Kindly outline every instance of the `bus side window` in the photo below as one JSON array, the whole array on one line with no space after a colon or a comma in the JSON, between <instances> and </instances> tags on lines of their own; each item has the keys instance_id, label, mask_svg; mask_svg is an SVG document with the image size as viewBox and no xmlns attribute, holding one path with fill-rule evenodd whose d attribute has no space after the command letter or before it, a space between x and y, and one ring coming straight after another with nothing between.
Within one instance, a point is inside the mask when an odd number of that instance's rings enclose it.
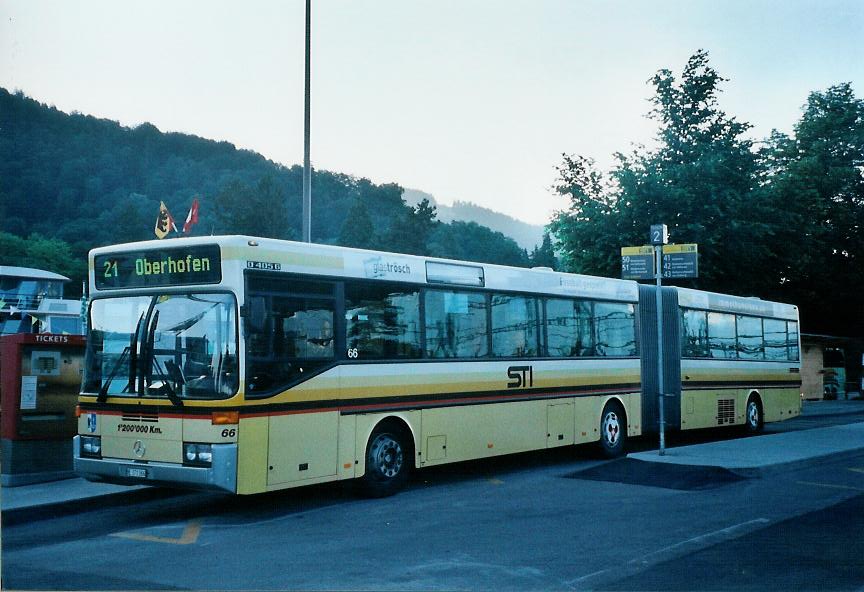
<instances>
[{"instance_id":1,"label":"bus side window","mask_svg":"<svg viewBox=\"0 0 864 592\"><path fill-rule=\"evenodd\" d=\"M352 359L389 359L420 358L422 354L420 334L419 290L390 284L346 283L345 292L346 343Z\"/></svg>"},{"instance_id":2,"label":"bus side window","mask_svg":"<svg viewBox=\"0 0 864 592\"><path fill-rule=\"evenodd\" d=\"M736 345L736 329L735 316L731 314L715 312L708 312L708 326L707 324L709 352L711 358L728 359L735 359L738 355Z\"/></svg>"},{"instance_id":3,"label":"bus side window","mask_svg":"<svg viewBox=\"0 0 864 592\"><path fill-rule=\"evenodd\" d=\"M246 326L247 392L252 396L272 393L279 389L288 388L314 375L315 371L333 363L335 358L334 329L335 305L333 299L276 295L250 295L250 317L257 316L254 322L250 319ZM254 305L263 309L255 313L252 302L264 303Z\"/></svg>"},{"instance_id":4,"label":"bus side window","mask_svg":"<svg viewBox=\"0 0 864 592\"><path fill-rule=\"evenodd\" d=\"M764 334L765 356L767 360L778 361L786 361L788 357L787 346L787 328L785 320L769 319L763 319Z\"/></svg>"},{"instance_id":5,"label":"bus side window","mask_svg":"<svg viewBox=\"0 0 864 592\"><path fill-rule=\"evenodd\" d=\"M268 298L264 296L250 296L247 300L249 307L249 313L245 320L245 332L247 356L264 356L268 350L272 347L272 331L267 327L271 320L268 310Z\"/></svg>"},{"instance_id":6,"label":"bus side window","mask_svg":"<svg viewBox=\"0 0 864 592\"><path fill-rule=\"evenodd\" d=\"M790 320L787 324L787 345L788 351L787 353L789 361L799 361L799 346L798 323ZM862 360L862 365L864 365L864 360Z\"/></svg>"},{"instance_id":7,"label":"bus side window","mask_svg":"<svg viewBox=\"0 0 864 592\"><path fill-rule=\"evenodd\" d=\"M589 357L594 355L595 350L592 305L589 301L566 299L547 299L546 304L546 314L545 318L547 338L548 355L554 357Z\"/></svg>"},{"instance_id":8,"label":"bus side window","mask_svg":"<svg viewBox=\"0 0 864 592\"><path fill-rule=\"evenodd\" d=\"M486 295L482 293L435 290L426 290L425 295L426 355L430 358L479 358L488 356L488 337L487 314L489 309Z\"/></svg>"},{"instance_id":9,"label":"bus side window","mask_svg":"<svg viewBox=\"0 0 864 592\"><path fill-rule=\"evenodd\" d=\"M624 303L594 302L594 321L596 333L596 341L595 356L635 356L637 352L635 332L635 305Z\"/></svg>"},{"instance_id":10,"label":"bus side window","mask_svg":"<svg viewBox=\"0 0 864 592\"><path fill-rule=\"evenodd\" d=\"M504 357L524 357L537 356L539 352L537 309L537 303L535 298L500 294L492 294L492 333L493 355Z\"/></svg>"},{"instance_id":11,"label":"bus side window","mask_svg":"<svg viewBox=\"0 0 864 592\"><path fill-rule=\"evenodd\" d=\"M249 310L249 314L247 318L248 327L255 332L260 332L264 330L266 319L266 300L264 296L251 296L247 299Z\"/></svg>"},{"instance_id":12,"label":"bus side window","mask_svg":"<svg viewBox=\"0 0 864 592\"><path fill-rule=\"evenodd\" d=\"M736 319L737 323L738 351L740 359L758 360L765 358L764 351L762 323L762 318L743 315L737 315Z\"/></svg>"},{"instance_id":13,"label":"bus side window","mask_svg":"<svg viewBox=\"0 0 864 592\"><path fill-rule=\"evenodd\" d=\"M681 309L681 319L682 357L697 358L701 358L708 357L708 329L707 314L705 311L688 309Z\"/></svg>"}]
</instances>

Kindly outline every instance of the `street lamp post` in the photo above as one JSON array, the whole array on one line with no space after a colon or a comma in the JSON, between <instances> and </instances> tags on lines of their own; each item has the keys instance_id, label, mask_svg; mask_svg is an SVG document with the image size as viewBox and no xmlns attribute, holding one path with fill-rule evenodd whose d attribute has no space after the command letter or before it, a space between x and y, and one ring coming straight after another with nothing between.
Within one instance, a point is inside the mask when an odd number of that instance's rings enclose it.
<instances>
[{"instance_id":1,"label":"street lamp post","mask_svg":"<svg viewBox=\"0 0 864 592\"><path fill-rule=\"evenodd\" d=\"M311 0L306 0L305 29L305 102L304 125L304 158L303 181L303 209L302 214L303 242L311 243L311 176L310 153L310 51L311 25Z\"/></svg>"}]
</instances>

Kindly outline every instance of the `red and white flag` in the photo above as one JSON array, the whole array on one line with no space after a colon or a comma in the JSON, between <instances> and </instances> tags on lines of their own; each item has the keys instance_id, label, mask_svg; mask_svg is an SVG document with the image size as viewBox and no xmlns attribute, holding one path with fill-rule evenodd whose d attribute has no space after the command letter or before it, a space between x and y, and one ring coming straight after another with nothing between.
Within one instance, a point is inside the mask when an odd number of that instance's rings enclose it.
<instances>
[{"instance_id":1,"label":"red and white flag","mask_svg":"<svg viewBox=\"0 0 864 592\"><path fill-rule=\"evenodd\" d=\"M183 234L188 233L192 226L198 222L199 206L199 202L197 198L194 198L190 209L184 224L183 229Z\"/></svg>"}]
</instances>

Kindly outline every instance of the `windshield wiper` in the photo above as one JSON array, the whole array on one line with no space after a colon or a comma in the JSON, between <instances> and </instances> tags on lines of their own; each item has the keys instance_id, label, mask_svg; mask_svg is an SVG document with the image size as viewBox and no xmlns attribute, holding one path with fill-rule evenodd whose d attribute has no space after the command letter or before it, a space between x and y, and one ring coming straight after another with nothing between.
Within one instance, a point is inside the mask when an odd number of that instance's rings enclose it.
<instances>
[{"instance_id":1,"label":"windshield wiper","mask_svg":"<svg viewBox=\"0 0 864 592\"><path fill-rule=\"evenodd\" d=\"M130 346L126 346L119 357L114 364L106 380L99 390L97 398L97 402L104 403L107 398L108 390L118 371L129 354L130 350Z\"/></svg>"},{"instance_id":2,"label":"windshield wiper","mask_svg":"<svg viewBox=\"0 0 864 592\"><path fill-rule=\"evenodd\" d=\"M173 361L169 360L166 363L166 368L168 368L168 372L163 371L158 361L154 358L153 362L161 380L161 385L153 391L160 395L164 394L175 406L183 406L183 401L177 394L175 389L171 386L170 382L171 378L168 374L180 373L181 383L185 383L182 373Z\"/></svg>"},{"instance_id":3,"label":"windshield wiper","mask_svg":"<svg viewBox=\"0 0 864 592\"><path fill-rule=\"evenodd\" d=\"M129 354L129 382L123 392L133 392L137 391L136 386L136 380L138 373L137 363L138 361L138 353L137 348L139 336L138 337L146 312L145 310L139 318L134 331L130 339Z\"/></svg>"},{"instance_id":4,"label":"windshield wiper","mask_svg":"<svg viewBox=\"0 0 864 592\"><path fill-rule=\"evenodd\" d=\"M198 314L181 322L176 325L164 330L173 333L177 333L188 330L188 329L196 324L212 310L221 304L217 303L212 306L204 310Z\"/></svg>"},{"instance_id":5,"label":"windshield wiper","mask_svg":"<svg viewBox=\"0 0 864 592\"><path fill-rule=\"evenodd\" d=\"M108 390L118 371L127 357L129 358L129 380L126 386L121 392L125 393L134 391L135 378L137 373L137 343L138 335L145 313L142 313L130 338L130 343L124 349L112 368L104 384L100 387L97 398L97 402L103 403L107 398Z\"/></svg>"}]
</instances>

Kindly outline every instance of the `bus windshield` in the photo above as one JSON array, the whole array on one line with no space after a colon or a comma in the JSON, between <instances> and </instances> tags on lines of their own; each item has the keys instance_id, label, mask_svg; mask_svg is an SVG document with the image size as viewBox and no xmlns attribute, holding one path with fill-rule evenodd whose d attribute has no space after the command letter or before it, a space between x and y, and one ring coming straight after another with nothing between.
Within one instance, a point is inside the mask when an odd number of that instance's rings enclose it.
<instances>
[{"instance_id":1,"label":"bus windshield","mask_svg":"<svg viewBox=\"0 0 864 592\"><path fill-rule=\"evenodd\" d=\"M83 392L98 395L100 399L110 396L169 398L177 406L185 399L220 399L232 396L238 389L237 338L234 295L221 293L200 293L196 294L170 294L97 299L92 302L83 387Z\"/></svg>"}]
</instances>

